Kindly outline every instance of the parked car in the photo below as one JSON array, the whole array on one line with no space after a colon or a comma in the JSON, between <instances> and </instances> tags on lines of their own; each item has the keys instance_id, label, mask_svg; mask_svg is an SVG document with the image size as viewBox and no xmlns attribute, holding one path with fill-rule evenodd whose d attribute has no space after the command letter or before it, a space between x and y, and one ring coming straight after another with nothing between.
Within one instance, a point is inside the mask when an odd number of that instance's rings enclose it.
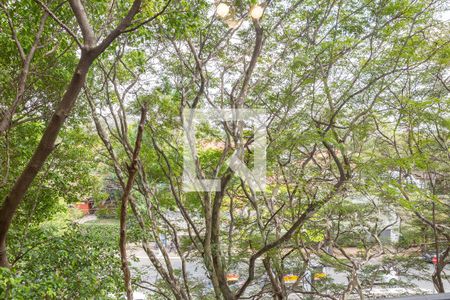
<instances>
[{"instance_id":1,"label":"parked car","mask_svg":"<svg viewBox=\"0 0 450 300\"><path fill-rule=\"evenodd\" d=\"M360 271L359 276L361 279L362 285L366 286L381 285L392 285L398 282L399 280L399 276L397 271L393 269L375 269L368 272L361 272Z\"/></svg>"},{"instance_id":2,"label":"parked car","mask_svg":"<svg viewBox=\"0 0 450 300\"><path fill-rule=\"evenodd\" d=\"M392 269L388 272L383 273L379 276L377 276L375 283L376 284L395 284L398 280L399 282L399 277L397 272L394 270Z\"/></svg>"}]
</instances>

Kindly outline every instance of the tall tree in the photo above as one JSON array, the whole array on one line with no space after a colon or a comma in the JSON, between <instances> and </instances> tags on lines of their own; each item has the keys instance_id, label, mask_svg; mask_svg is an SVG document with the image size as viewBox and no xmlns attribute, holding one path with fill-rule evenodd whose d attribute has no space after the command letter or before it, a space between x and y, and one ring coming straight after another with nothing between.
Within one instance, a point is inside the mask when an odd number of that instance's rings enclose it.
<instances>
[{"instance_id":1,"label":"tall tree","mask_svg":"<svg viewBox=\"0 0 450 300\"><path fill-rule=\"evenodd\" d=\"M74 39L80 50L81 54L71 80L62 98L48 123L40 142L28 164L16 181L11 190L5 199L0 210L0 266L8 266L6 247L6 243L7 233L14 215L24 195L35 177L54 148L54 144L59 132L72 109L85 82L90 67L96 58L103 53L116 38L124 32L128 30L135 16L140 11L142 4L142 0L135 0L124 17L101 39L100 35L96 34L83 4L80 0L75 0L69 1L72 12L77 21L78 27L82 34L83 42L80 42L78 36L65 24L60 19L46 4L36 0L42 7L44 11L48 14ZM161 12L155 14L144 22L147 22L157 17ZM111 6L111 13L114 7ZM101 35L105 33L100 31Z\"/></svg>"},{"instance_id":2,"label":"tall tree","mask_svg":"<svg viewBox=\"0 0 450 300\"><path fill-rule=\"evenodd\" d=\"M384 202L351 207L347 210L333 212L334 205L348 205L349 198L359 192L374 193L374 189L368 189L367 170L373 154L373 141L370 134L377 127L373 120L391 98L389 89L393 82L427 66L448 39L439 40L431 47L415 47L429 43L428 37L422 34L427 28L442 32L435 15L440 1L421 1L417 2L301 1L289 4L269 3L261 18L252 19L247 15L252 3L235 3L224 19L211 15L208 19L200 17L215 9L206 3L198 1L182 26L171 27L171 16L158 25L158 43L133 44L128 54L146 68L131 68L125 58L121 62L124 72L147 79L146 70L161 72L160 78L151 78L156 88L150 90L137 79L130 90L128 80L113 84L115 97L106 89L92 107L103 107L104 119L97 128L117 174L122 162L131 156L127 142L127 110L134 116L135 108L127 103L125 94L132 92L150 100L147 134L151 146L143 147L135 198L129 202L137 208L133 213L142 231L144 249L174 297L180 300L195 294L187 275L184 259L189 256L199 259L207 272L215 299L234 299L268 293L281 300L298 288L284 283L288 261L301 256L305 271L311 256L322 254L324 248L320 244L322 231L328 231L328 246L337 248L340 254L335 263L344 257L349 261L344 264L350 279L345 289L340 291L344 298L355 291L365 296L358 272L373 259L371 251L376 251L379 258L387 248L381 243L372 243L371 239L378 240L384 226L374 218L349 231L360 238L365 249L363 262L358 255L350 255L341 242L341 235L332 235L332 228L342 228L345 221L355 225L352 214L360 209L362 218L370 216L373 210L383 211ZM265 108L268 114L268 175L270 184L264 192L255 192L247 183L236 178L225 162L236 149L242 150L242 159L250 162L253 156L251 126L243 127L228 122L201 127L195 157L197 178L214 178L221 182L221 192L182 193L182 164L181 121L184 108L210 108ZM173 239L182 262L181 276L177 276L158 235L161 230ZM181 232L176 230L178 223L164 216L171 209L178 211L190 247L180 246ZM245 275L241 286L231 285L226 276L237 269ZM148 244L152 239L165 258L157 262ZM146 60L142 55L163 44L167 50ZM269 285L255 292L255 279L265 274ZM316 225L317 220L331 220L326 229ZM179 292L179 281L187 290L186 296ZM92 83L92 90L96 85L99 95L104 84ZM149 289L164 292L150 283ZM106 74L115 74L116 70L112 67ZM138 56L139 47L145 47ZM141 220L140 214L149 217Z\"/></svg>"}]
</instances>

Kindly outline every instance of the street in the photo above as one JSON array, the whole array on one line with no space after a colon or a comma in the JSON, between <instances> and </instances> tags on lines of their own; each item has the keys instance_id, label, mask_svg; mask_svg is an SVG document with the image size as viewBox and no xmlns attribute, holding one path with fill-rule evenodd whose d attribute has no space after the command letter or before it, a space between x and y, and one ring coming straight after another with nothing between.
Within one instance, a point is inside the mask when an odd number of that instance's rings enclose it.
<instances>
[{"instance_id":1,"label":"street","mask_svg":"<svg viewBox=\"0 0 450 300\"><path fill-rule=\"evenodd\" d=\"M134 256L139 261L132 264L139 272L141 272L144 280L151 283L155 283L160 277L152 265L144 250L141 248L135 246L130 248L130 254ZM430 263L427 267L426 274L429 276L430 280L418 280L407 278L401 276L397 277L399 281L414 284L417 288L414 293L430 294L434 293L434 287L431 279L431 275L434 267ZM207 279L206 271L203 265L200 261L187 261L186 268L191 280L197 280L206 283ZM374 285L373 289L374 293L388 295L393 292L393 296L397 296L396 293L414 292L412 289L406 289L393 286ZM342 272L338 272L330 267L324 267L324 273L337 284L347 285L348 281L346 274ZM169 253L171 263L174 269L181 269L182 266L180 257L175 254L177 253ZM449 281L445 281L444 285L446 290L450 290L450 285ZM245 266L243 266L241 276L245 276L246 272ZM161 261L164 264L161 253L157 256ZM411 271L416 275L425 275L423 274L419 274L419 271ZM446 270L450 270L450 266L446 266Z\"/></svg>"}]
</instances>

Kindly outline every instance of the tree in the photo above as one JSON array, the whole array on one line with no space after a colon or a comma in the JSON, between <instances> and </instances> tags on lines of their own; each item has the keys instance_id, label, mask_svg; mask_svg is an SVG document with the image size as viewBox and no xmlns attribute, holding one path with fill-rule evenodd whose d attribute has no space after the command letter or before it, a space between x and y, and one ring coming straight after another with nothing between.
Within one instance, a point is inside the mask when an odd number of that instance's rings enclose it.
<instances>
[{"instance_id":1,"label":"tree","mask_svg":"<svg viewBox=\"0 0 450 300\"><path fill-rule=\"evenodd\" d=\"M271 2L261 19L246 19L250 3L236 4L230 16L223 21L213 16L208 20L198 18L210 9L206 3L200 2L192 10L191 23L187 19L185 27L172 27L170 15L157 32L158 43L132 44L133 51L119 50L119 62L103 69L105 76L91 85L92 113L98 117L96 124L117 176L125 171L121 163L131 157L128 136L129 119L136 114L136 99L149 99L148 121L144 143L140 159L135 196L130 202L142 233L143 246L156 270L164 279L167 288L177 300L198 296L189 282L185 264L186 257L196 257L209 275L215 299L232 299L269 293L280 300L297 287L286 285L283 278L287 270L283 263L301 255L304 267L314 255L323 254L323 247L316 247L327 231L313 224L318 220L324 220L327 210L358 192L375 193L376 185L368 179L371 173L368 167L374 153L372 133L376 128L377 115L391 99L392 82L399 81L410 73L426 67L448 40L436 40L432 47L425 47L431 37L421 34L427 29L443 32L434 16L440 5L436 1L373 3L323 1L319 3L300 1L286 6ZM203 125L197 137L196 171L199 178L215 178L221 181L221 192L183 194L181 181L182 167L181 121L183 108L265 108L268 113L268 176L271 182L265 192L257 193L243 181L236 178L225 162L236 149L242 150L240 158L251 162L253 137L248 125L226 123ZM363 295L359 272L373 257L371 250L382 256L387 246L380 242L374 243L384 229L377 220L360 225L366 235L354 228L349 234L359 234L366 260L360 263L360 256L349 255L341 244L340 236L328 235L327 245L337 248L346 259L347 269L351 279L342 293L347 296L356 290ZM162 230L172 238L182 262L181 274L177 276L158 233ZM147 76L146 70L159 70L161 77L153 80L157 87L148 91L138 80ZM183 247L179 223L164 216L175 207L179 214L189 246ZM237 269L245 274L242 286L236 287L227 282L227 274ZM268 277L269 292L265 288L255 291L255 277ZM148 245L152 240L165 258L159 262ZM352 214L338 214L337 222L352 222ZM368 215L386 203L364 205ZM167 51L153 53L162 43ZM166 293L150 283L149 290ZM187 294L180 293L179 286L184 286ZM332 222L329 228L343 226ZM139 46L147 49L138 54ZM225 141L218 137L224 132ZM111 127L108 119L115 120Z\"/></svg>"},{"instance_id":2,"label":"tree","mask_svg":"<svg viewBox=\"0 0 450 300\"><path fill-rule=\"evenodd\" d=\"M57 211L55 197L75 198L80 183L87 182L80 194L86 195L95 166L87 162L77 168L75 162L84 156L101 161L121 191L119 241L124 291L131 300L133 285L150 291L155 298L198 299L286 298L292 293L313 297L349 299L355 293L362 299L370 295L375 281L392 270L411 279L419 265L401 252L431 245L439 261L431 277L438 292L443 292L443 270L448 252L448 204L444 196L448 171L448 104L448 25L438 17L445 7L443 0L396 1L314 1L274 2L234 1L220 4L224 11L209 1L143 2L136 0L129 3L71 0L68 5L36 0L29 10L12 3L3 3L1 22L8 30L0 34L0 42L16 59L10 62L0 56L7 74L21 79L0 78L1 87L7 103L1 106L4 149L2 169L7 176L0 194L5 200L0 211L0 248L3 267L6 263L6 235L15 214L15 222L31 230ZM199 124L188 148L183 144L186 109L265 109L267 186L259 192L228 163L236 157L251 168L259 153L253 149L257 142L252 119L236 121L207 119ZM153 282L132 278L127 248L128 240L137 238L161 280ZM220 183L220 191L183 191L183 153L191 153L197 179L214 178ZM205 272L205 282L193 282L188 265L193 262ZM46 52L61 54L61 59L51 59L59 68L51 69L46 57ZM388 232L399 228L400 242L384 239ZM6 274L32 269L26 263L14 265ZM344 282L323 273L327 267L346 278ZM37 177L55 190L43 189L44 193L26 193L40 190ZM422 232L419 244L408 238L408 232ZM8 247L21 249L18 256L26 252L26 244L18 242ZM171 255L179 256L181 268L174 266ZM66 240L80 241L79 234L69 234ZM74 74L58 70L65 66L75 68ZM61 39L59 43L50 38L55 29ZM27 26L17 26L16 16L26 21ZM52 76L51 86L45 87L45 76ZM86 141L77 151L67 147ZM99 139L91 141L94 125ZM114 16L114 11L126 16L119 21ZM96 267L82 275L98 274ZM26 167L11 169L11 162ZM71 287L67 297L77 297ZM6 287L14 284L8 274ZM62 143L55 142L61 130ZM51 260L46 268L60 263ZM69 113L74 116L63 126ZM412 286L407 281L394 284ZM80 105L72 112L78 97ZM35 272L25 272L34 279ZM68 86L63 85L72 76Z\"/></svg>"},{"instance_id":3,"label":"tree","mask_svg":"<svg viewBox=\"0 0 450 300\"><path fill-rule=\"evenodd\" d=\"M80 0L70 1L70 5L79 27L82 33L83 43L81 43L71 29L66 25L44 4L38 1L44 11L50 15L75 41L81 51L81 55L71 80L66 89L65 93L54 112L32 157L26 167L18 178L5 199L0 210L0 266L7 266L6 241L7 233L13 217L24 195L49 155L53 150L55 141L61 128L72 109L85 82L87 74L91 65L97 57L103 53L110 44L132 24L133 19L141 8L142 1L138 0L134 1L132 5L126 14L112 30L99 42L96 35L87 15L84 7ZM148 20L154 19L160 13L157 13Z\"/></svg>"},{"instance_id":4,"label":"tree","mask_svg":"<svg viewBox=\"0 0 450 300\"><path fill-rule=\"evenodd\" d=\"M395 100L392 108L387 115L379 119L377 125L377 131L382 141L379 162L382 171L391 173L387 176L391 181L380 183L387 197L396 199L401 207L427 231L429 238L422 231L423 241L422 250L427 249L426 244L431 243L431 247L438 260L432 278L436 291L443 293L444 289L442 278L444 269L449 252L449 240L448 220L449 206L446 194L448 194L448 153L448 144L449 128L445 116L448 106L446 83L441 77L443 68L440 62L443 54L447 53L448 49L444 48L429 67L414 75L408 75L399 85L390 88ZM395 127L382 125L386 117L395 119ZM384 143L389 143L389 150L385 147ZM410 224L416 228L418 224Z\"/></svg>"}]
</instances>

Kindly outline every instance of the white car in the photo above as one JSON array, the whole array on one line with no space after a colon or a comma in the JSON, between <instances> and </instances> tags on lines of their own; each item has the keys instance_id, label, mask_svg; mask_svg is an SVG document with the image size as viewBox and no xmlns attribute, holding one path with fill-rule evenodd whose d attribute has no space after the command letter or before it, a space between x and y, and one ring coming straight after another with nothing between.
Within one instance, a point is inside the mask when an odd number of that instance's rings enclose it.
<instances>
[{"instance_id":1,"label":"white car","mask_svg":"<svg viewBox=\"0 0 450 300\"><path fill-rule=\"evenodd\" d=\"M399 281L399 277L396 271L394 270L390 270L389 273L385 274L382 275L380 279L381 279L379 283L387 283L392 284L398 281Z\"/></svg>"}]
</instances>

